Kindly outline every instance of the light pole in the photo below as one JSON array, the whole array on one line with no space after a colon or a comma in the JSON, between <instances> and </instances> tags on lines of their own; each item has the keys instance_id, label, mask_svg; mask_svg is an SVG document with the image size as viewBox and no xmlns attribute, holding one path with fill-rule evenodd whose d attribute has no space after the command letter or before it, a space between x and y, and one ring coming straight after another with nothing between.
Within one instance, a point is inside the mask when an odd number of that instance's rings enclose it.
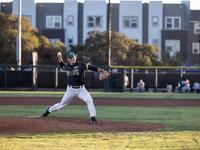
<instances>
[{"instance_id":1,"label":"light pole","mask_svg":"<svg viewBox=\"0 0 200 150\"><path fill-rule=\"evenodd\" d=\"M19 0L19 5L18 10L19 8L18 17L18 37L15 39L17 39L16 42L16 55L17 65L20 66L21 66L21 0ZM21 70L21 67L18 67L17 70Z\"/></svg>"},{"instance_id":2,"label":"light pole","mask_svg":"<svg viewBox=\"0 0 200 150\"><path fill-rule=\"evenodd\" d=\"M107 57L108 61L108 64L107 64L109 68L111 64L111 14L110 9L111 7L110 0L109 0L108 7L108 12L107 10L108 15L107 13L108 17L107 16L108 20L107 27L108 41L107 39L108 47L108 59Z\"/></svg>"}]
</instances>

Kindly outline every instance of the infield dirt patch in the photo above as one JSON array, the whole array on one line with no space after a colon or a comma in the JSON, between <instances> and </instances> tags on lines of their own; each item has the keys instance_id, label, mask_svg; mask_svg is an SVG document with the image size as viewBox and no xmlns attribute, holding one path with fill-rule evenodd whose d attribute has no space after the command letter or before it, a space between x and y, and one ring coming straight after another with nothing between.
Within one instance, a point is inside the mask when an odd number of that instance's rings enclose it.
<instances>
[{"instance_id":1,"label":"infield dirt patch","mask_svg":"<svg viewBox=\"0 0 200 150\"><path fill-rule=\"evenodd\" d=\"M101 124L90 124L89 119L77 118L72 118L52 117L7 117L3 118L0 118L0 132L25 133L49 133L70 132L104 132L102 131L109 132L140 132L158 130L165 128L167 128L167 126L151 124L134 123L122 122L99 120Z\"/></svg>"}]
</instances>

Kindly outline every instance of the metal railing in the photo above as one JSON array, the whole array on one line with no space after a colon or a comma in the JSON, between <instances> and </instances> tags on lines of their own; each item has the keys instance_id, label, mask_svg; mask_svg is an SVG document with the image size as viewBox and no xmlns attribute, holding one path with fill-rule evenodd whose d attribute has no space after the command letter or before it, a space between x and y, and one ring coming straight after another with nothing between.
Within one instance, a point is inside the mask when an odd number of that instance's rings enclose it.
<instances>
[{"instance_id":1,"label":"metal railing","mask_svg":"<svg viewBox=\"0 0 200 150\"><path fill-rule=\"evenodd\" d=\"M111 71L109 72L111 72L111 76L110 80L111 90L113 89L113 82L116 81L121 81L121 85L124 85L124 69L130 69L130 80L129 78L130 86L130 92L132 92L133 86L133 77L134 73L133 69L154 69L154 92L157 92L158 82L158 69L180 69L179 72L179 79L180 83L181 83L183 76L183 69L200 69L200 67L190 67L174 66L110 66ZM112 69L121 69L121 78L119 79L113 79L112 76L113 76L112 73ZM124 92L124 88L125 87L121 86L120 92ZM182 90L180 87L180 92L181 94ZM199 72L200 74L200 71Z\"/></svg>"}]
</instances>

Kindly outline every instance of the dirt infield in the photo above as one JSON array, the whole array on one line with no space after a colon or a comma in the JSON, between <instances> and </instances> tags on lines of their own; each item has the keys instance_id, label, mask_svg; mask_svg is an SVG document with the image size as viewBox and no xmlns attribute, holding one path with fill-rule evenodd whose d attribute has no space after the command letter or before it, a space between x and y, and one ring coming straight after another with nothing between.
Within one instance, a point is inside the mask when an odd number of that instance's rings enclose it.
<instances>
[{"instance_id":1,"label":"dirt infield","mask_svg":"<svg viewBox=\"0 0 200 150\"><path fill-rule=\"evenodd\" d=\"M100 124L90 124L89 119L75 118L52 117L48 117L29 116L25 117L8 117L0 118L0 132L19 133L48 133L53 132L57 133L62 132L100 132L104 131L109 132L137 132L158 130L169 127L162 125L150 124L134 123L120 122L100 120ZM94 98L94 102L95 106L107 106L140 107L200 107L200 100L182 100L178 99L174 100L160 99L123 99L115 98L111 99L111 98L107 99L103 98ZM7 97L9 98L0 97L0 105L36 105L51 106L56 103L60 102L61 98L13 98ZM81 106L86 105L82 100L78 99L74 99L69 105L71 106L75 105Z\"/></svg>"},{"instance_id":2,"label":"dirt infield","mask_svg":"<svg viewBox=\"0 0 200 150\"><path fill-rule=\"evenodd\" d=\"M118 98L95 98L93 99L95 106L110 106L137 107L199 107L200 105L200 100L177 99L142 99ZM6 97L0 97L0 105L34 105L47 106L51 106L55 104L55 103L59 103L61 100L61 98L27 98L19 97L21 98L14 97L10 97L4 98ZM77 98L76 98L68 105L71 106L83 106L87 104L83 101Z\"/></svg>"}]
</instances>

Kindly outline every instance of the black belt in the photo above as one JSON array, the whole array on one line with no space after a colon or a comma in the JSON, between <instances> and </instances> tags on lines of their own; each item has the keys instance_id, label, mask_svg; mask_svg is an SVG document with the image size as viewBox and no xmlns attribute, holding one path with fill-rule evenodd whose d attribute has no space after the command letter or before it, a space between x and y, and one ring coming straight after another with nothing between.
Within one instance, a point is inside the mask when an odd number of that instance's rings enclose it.
<instances>
[{"instance_id":1,"label":"black belt","mask_svg":"<svg viewBox=\"0 0 200 150\"><path fill-rule=\"evenodd\" d=\"M83 85L79 86L75 86L69 85L67 86L75 89L82 88L83 88Z\"/></svg>"}]
</instances>

